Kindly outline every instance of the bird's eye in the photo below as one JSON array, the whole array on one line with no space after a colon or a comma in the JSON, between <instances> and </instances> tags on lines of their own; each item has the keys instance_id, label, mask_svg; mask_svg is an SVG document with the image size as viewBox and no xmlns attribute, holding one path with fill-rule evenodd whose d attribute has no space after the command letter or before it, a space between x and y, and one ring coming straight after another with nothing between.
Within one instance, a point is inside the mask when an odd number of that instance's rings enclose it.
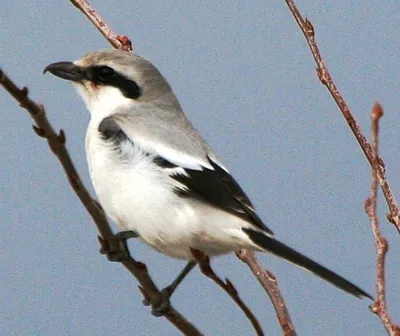
<instances>
[{"instance_id":1,"label":"bird's eye","mask_svg":"<svg viewBox=\"0 0 400 336\"><path fill-rule=\"evenodd\" d=\"M111 79L115 76L116 72L111 68L107 66L100 66L93 69L93 78L101 82L105 82Z\"/></svg>"}]
</instances>

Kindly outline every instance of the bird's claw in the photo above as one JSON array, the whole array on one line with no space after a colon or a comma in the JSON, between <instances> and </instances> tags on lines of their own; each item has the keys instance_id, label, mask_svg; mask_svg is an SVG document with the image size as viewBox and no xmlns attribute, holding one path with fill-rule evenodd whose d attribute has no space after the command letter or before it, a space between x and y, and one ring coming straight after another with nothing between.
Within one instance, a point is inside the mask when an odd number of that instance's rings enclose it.
<instances>
[{"instance_id":1,"label":"bird's claw","mask_svg":"<svg viewBox=\"0 0 400 336\"><path fill-rule=\"evenodd\" d=\"M113 251L104 251L102 247L100 250L100 253L106 255L108 261L115 262L120 262L127 259L129 256L129 252L125 251L117 251L119 252Z\"/></svg>"},{"instance_id":2,"label":"bird's claw","mask_svg":"<svg viewBox=\"0 0 400 336\"><path fill-rule=\"evenodd\" d=\"M106 255L108 260L114 262L120 262L129 258L130 254L127 246L127 242L126 241L131 238L137 238L138 236L137 232L131 231L123 231L116 233L114 237L118 242L120 247L119 251L114 251L106 247L104 243L99 252L104 255Z\"/></svg>"},{"instance_id":3,"label":"bird's claw","mask_svg":"<svg viewBox=\"0 0 400 336\"><path fill-rule=\"evenodd\" d=\"M152 315L157 317L161 317L164 316L170 307L171 306L170 301L171 292L168 287L167 287L162 290L161 291L162 300L155 305L153 303L152 308Z\"/></svg>"},{"instance_id":4,"label":"bird's claw","mask_svg":"<svg viewBox=\"0 0 400 336\"><path fill-rule=\"evenodd\" d=\"M125 240L125 241L131 238L138 238L139 236L135 231L131 230L126 230L128 231L121 231L115 234L116 239L121 240Z\"/></svg>"}]
</instances>

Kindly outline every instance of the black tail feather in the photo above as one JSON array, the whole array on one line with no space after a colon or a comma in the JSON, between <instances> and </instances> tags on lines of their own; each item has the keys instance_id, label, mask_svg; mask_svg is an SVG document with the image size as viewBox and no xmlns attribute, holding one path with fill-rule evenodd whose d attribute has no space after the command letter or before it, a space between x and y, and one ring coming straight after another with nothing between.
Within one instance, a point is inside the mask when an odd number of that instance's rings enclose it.
<instances>
[{"instance_id":1,"label":"black tail feather","mask_svg":"<svg viewBox=\"0 0 400 336\"><path fill-rule=\"evenodd\" d=\"M335 286L357 297L367 297L373 300L372 296L342 277L310 259L284 244L269 236L261 232L250 229L243 228L243 230L255 244L264 250L269 252L290 262L312 273L329 282Z\"/></svg>"}]
</instances>

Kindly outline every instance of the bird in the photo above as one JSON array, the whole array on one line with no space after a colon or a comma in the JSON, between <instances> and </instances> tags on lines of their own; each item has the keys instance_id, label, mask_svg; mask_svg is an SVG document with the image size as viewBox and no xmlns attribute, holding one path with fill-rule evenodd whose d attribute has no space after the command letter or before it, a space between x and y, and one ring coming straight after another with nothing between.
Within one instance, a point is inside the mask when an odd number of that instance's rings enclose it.
<instances>
[{"instance_id":1,"label":"bird","mask_svg":"<svg viewBox=\"0 0 400 336\"><path fill-rule=\"evenodd\" d=\"M360 298L365 297L372 299L371 295L339 275L279 241L258 215L251 201L208 144L185 115L177 98L168 82L156 67L147 59L132 52L107 49L88 53L74 62L67 61L52 63L43 70L73 83L90 113L90 118L85 140L85 148L89 172L94 190L103 209L122 231L137 237L157 251L168 256L188 261L186 267L168 289L168 297L196 264L193 251L199 251L209 257L227 254L244 248L254 251L268 252L308 271L346 292Z\"/></svg>"}]
</instances>

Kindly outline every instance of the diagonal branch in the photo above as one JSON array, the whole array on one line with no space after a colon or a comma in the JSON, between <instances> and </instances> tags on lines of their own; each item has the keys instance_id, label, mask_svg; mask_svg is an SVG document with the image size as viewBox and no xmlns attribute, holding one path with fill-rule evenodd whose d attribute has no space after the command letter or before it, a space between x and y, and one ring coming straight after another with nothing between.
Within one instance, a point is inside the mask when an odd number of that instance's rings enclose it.
<instances>
[{"instance_id":1,"label":"diagonal branch","mask_svg":"<svg viewBox=\"0 0 400 336\"><path fill-rule=\"evenodd\" d=\"M243 301L240 297L237 290L229 279L225 279L225 281L218 277L211 267L209 257L200 251L191 248L191 252L197 262L202 273L213 281L222 289L227 293L243 312L249 321L250 321L258 336L265 336L261 326L259 322L255 316L249 308Z\"/></svg>"},{"instance_id":2,"label":"diagonal branch","mask_svg":"<svg viewBox=\"0 0 400 336\"><path fill-rule=\"evenodd\" d=\"M293 16L304 35L311 51L313 57L317 66L317 75L322 84L325 85L338 106L360 146L369 163L374 170L376 174L385 198L389 208L390 213L387 216L389 221L394 224L398 232L400 233L400 212L393 194L388 180L386 176L385 165L381 157L375 160L373 151L361 129L339 91L334 83L322 57L315 39L315 33L313 25L308 19L304 19L295 5L293 0L285 0Z\"/></svg>"},{"instance_id":3,"label":"diagonal branch","mask_svg":"<svg viewBox=\"0 0 400 336\"><path fill-rule=\"evenodd\" d=\"M297 335L289 313L282 295L277 284L276 277L270 272L262 267L254 253L246 249L242 249L236 253L237 257L245 263L248 264L247 265L256 277L259 282L265 290L270 298L277 315L278 320L285 336L295 336Z\"/></svg>"},{"instance_id":4,"label":"diagonal branch","mask_svg":"<svg viewBox=\"0 0 400 336\"><path fill-rule=\"evenodd\" d=\"M376 279L377 296L375 301L371 306L371 311L377 315L381 320L389 336L400 336L400 327L392 322L388 312L386 297L385 270L385 261L388 250L388 243L385 237L382 235L376 212L377 204L377 189L378 183L376 173L373 169L372 171L371 194L365 202L365 210L370 220L375 242L377 253L377 281ZM380 104L375 104L372 110L371 116L372 124L372 149L376 160L378 156L379 124L380 119L383 115L383 110Z\"/></svg>"},{"instance_id":5,"label":"diagonal branch","mask_svg":"<svg viewBox=\"0 0 400 336\"><path fill-rule=\"evenodd\" d=\"M33 128L37 135L46 139L51 150L57 157L62 166L72 188L94 221L102 237L109 245L109 250L118 253L122 252L118 243L109 225L104 213L95 200L93 200L80 178L65 146L66 141L66 137L62 129L57 133L52 126L47 118L43 105L36 103L28 97L28 89L25 87L21 89L17 87L5 73L0 68L0 84L19 104L22 108L26 109L36 124ZM136 277L152 305L156 307L163 301L163 297L159 290L150 277L144 264L136 261L130 257L121 262L128 270L132 274ZM171 306L166 311L165 318L186 335L202 335L193 324L188 321Z\"/></svg>"},{"instance_id":6,"label":"diagonal branch","mask_svg":"<svg viewBox=\"0 0 400 336\"><path fill-rule=\"evenodd\" d=\"M133 50L132 43L128 37L124 35L119 35L114 33L102 19L93 8L86 0L70 0L70 2L84 14L110 43L114 48L129 51L129 52Z\"/></svg>"}]
</instances>

